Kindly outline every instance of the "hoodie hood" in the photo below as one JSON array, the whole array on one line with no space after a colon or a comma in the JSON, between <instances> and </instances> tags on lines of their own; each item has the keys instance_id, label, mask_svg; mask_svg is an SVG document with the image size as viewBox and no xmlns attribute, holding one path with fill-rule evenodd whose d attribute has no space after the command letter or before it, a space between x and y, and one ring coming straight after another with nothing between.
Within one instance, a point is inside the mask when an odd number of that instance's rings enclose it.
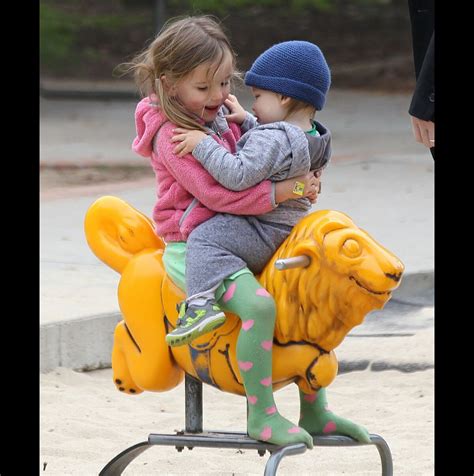
<instances>
[{"instance_id":1,"label":"hoodie hood","mask_svg":"<svg viewBox=\"0 0 474 476\"><path fill-rule=\"evenodd\" d=\"M309 170L313 171L322 170L329 162L331 155L331 134L329 130L319 122L315 121L317 130L320 135L314 136L302 131L301 128L284 121L271 123L257 126L256 128L250 130L246 135L258 130L275 130L284 131L287 141L285 146L289 148L285 152L287 156L291 157L289 164L289 170L272 175L271 180L283 180L289 177L293 177L304 174ZM285 147L282 142L280 139L280 147Z\"/></svg>"},{"instance_id":2,"label":"hoodie hood","mask_svg":"<svg viewBox=\"0 0 474 476\"><path fill-rule=\"evenodd\" d=\"M315 121L317 131L319 132L319 136L314 136L307 133L305 134L308 140L309 150L311 163L311 167L310 169L315 171L324 169L328 165L331 155L331 134L329 130L319 122Z\"/></svg>"},{"instance_id":3,"label":"hoodie hood","mask_svg":"<svg viewBox=\"0 0 474 476\"><path fill-rule=\"evenodd\" d=\"M137 135L133 141L132 146L132 150L144 157L151 157L153 146L153 139L158 131L162 126L168 120L161 110L158 105L157 99L155 95L152 95L141 100L138 104L135 111L135 123Z\"/></svg>"},{"instance_id":4,"label":"hoodie hood","mask_svg":"<svg viewBox=\"0 0 474 476\"><path fill-rule=\"evenodd\" d=\"M296 157L307 157L309 151L310 171L316 171L321 170L326 167L329 162L331 155L331 134L329 130L319 122L314 121L319 135L315 136L305 132L303 134L307 141L301 140L302 132L300 128L287 123L278 123L285 125L286 132L290 141L290 145L292 150L293 160L288 176L295 176L306 172L299 167L304 164L300 164Z\"/></svg>"}]
</instances>

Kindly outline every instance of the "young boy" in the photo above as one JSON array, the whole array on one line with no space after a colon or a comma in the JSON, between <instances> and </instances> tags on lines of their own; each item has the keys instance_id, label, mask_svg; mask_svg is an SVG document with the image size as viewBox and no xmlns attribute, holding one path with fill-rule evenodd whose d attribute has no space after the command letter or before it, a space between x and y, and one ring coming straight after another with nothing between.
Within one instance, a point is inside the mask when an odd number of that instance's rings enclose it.
<instances>
[{"instance_id":1,"label":"young boy","mask_svg":"<svg viewBox=\"0 0 474 476\"><path fill-rule=\"evenodd\" d=\"M243 190L266 179L278 181L304 174L311 170L319 174L329 161L331 152L331 136L329 130L313 119L317 111L323 108L330 85L330 71L321 50L314 44L304 41L289 41L274 45L257 58L245 76L245 84L251 87L255 100L252 108L255 117L245 111L232 95L229 120L237 122L245 133L237 143L236 153L232 154L208 135L198 130L175 129L174 141L179 143L174 151L180 157L190 152L215 179L228 189ZM216 302L222 295L222 282L245 273L259 273L296 224L312 207L308 197L284 202L270 212L257 216L241 216L226 214L218 214L196 227L188 238L186 252L186 282L187 298L180 306L178 326L165 337L170 346L183 345L223 324L226 316ZM302 195L301 184L295 181L294 193ZM222 111L215 121L224 120Z\"/></svg>"}]
</instances>

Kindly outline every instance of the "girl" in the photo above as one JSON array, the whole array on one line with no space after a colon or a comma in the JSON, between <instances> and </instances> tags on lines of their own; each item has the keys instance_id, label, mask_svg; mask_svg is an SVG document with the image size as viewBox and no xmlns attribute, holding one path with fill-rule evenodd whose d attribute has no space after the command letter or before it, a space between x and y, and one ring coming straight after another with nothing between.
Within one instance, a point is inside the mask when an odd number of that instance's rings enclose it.
<instances>
[{"instance_id":1,"label":"girl","mask_svg":"<svg viewBox=\"0 0 474 476\"><path fill-rule=\"evenodd\" d=\"M215 132L212 138L233 152L242 132L237 124L227 122L223 112L230 89L230 82L234 74L235 56L227 38L217 23L207 17L189 17L168 23L146 50L138 56L131 66L138 84L146 96L137 106L135 115L137 134L132 147L141 156L150 157L157 181L157 200L153 213L157 233L167 242L163 258L165 268L175 283L184 289L184 261L187 237L196 226L220 212L247 215L256 215L268 212L287 199L300 197L293 194L294 179L276 183L265 181L245 191L235 192L225 189L190 155L179 157L173 153L172 131L176 126ZM265 351L263 358L252 361L261 349L261 341L251 328L263 327L272 334L275 320L275 303L247 268L229 277L224 282L218 300L223 308L238 315L243 322L237 345L237 353L248 404L247 431L252 438L280 445L304 442L310 449L313 445L311 434L282 417L277 410L273 397L271 378L272 371L271 348ZM305 185L306 195L315 200L316 194L310 190L318 185L318 179L311 173L297 179Z\"/></svg>"}]
</instances>

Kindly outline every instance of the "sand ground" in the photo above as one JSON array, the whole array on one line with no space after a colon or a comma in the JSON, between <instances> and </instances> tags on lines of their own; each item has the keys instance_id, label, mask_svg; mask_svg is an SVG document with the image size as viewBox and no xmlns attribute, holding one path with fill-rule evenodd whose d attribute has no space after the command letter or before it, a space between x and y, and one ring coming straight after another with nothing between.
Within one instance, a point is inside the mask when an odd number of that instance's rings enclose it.
<instances>
[{"instance_id":1,"label":"sand ground","mask_svg":"<svg viewBox=\"0 0 474 476\"><path fill-rule=\"evenodd\" d=\"M184 384L166 393L145 393L135 396L124 395L116 390L112 382L112 369L105 369L82 373L64 368L58 368L41 376L40 451L40 474L95 476L111 458L126 448L147 439L150 433L171 433L184 427ZM434 474L434 375L433 369L410 373L393 370L381 371L356 371L339 375L328 390L329 407L336 413L364 425L370 432L381 435L391 447L395 476L422 476ZM124 475L262 475L269 454L261 458L255 450L245 450L196 448L179 453L172 447L154 446L134 460L125 471ZM344 474L357 475L381 475L379 456L375 446L338 448L318 447L301 455L284 458L279 466L278 475L313 474L324 476ZM242 397L222 393L211 387L204 385L204 430L245 430L245 404ZM274 394L280 412L296 422L299 410L297 388L292 384Z\"/></svg>"}]
</instances>

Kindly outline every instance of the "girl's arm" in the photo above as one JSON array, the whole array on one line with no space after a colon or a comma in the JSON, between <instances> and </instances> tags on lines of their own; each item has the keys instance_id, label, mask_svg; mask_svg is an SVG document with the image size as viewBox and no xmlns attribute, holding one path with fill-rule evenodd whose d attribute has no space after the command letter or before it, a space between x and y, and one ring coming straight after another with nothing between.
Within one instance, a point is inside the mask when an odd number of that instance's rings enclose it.
<instances>
[{"instance_id":1,"label":"girl's arm","mask_svg":"<svg viewBox=\"0 0 474 476\"><path fill-rule=\"evenodd\" d=\"M275 208L278 203L276 199L285 197L289 190L276 190L272 183L267 180L247 190L239 192L229 190L221 185L190 155L180 157L173 153L173 144L171 140L174 125L167 123L160 129L159 136L155 142L155 151L176 181L208 208L215 211L240 215L258 215L266 213ZM275 195L279 192L280 196Z\"/></svg>"},{"instance_id":2,"label":"girl's arm","mask_svg":"<svg viewBox=\"0 0 474 476\"><path fill-rule=\"evenodd\" d=\"M266 213L273 209L280 203L290 199L298 199L302 197L293 193L295 181L301 182L305 185L303 197L307 197L314 203L315 199L314 192L320 181L311 172L301 176L275 183L266 180L246 190L239 192L229 190L221 185L189 154L183 157L179 157L172 151L173 147L171 140L174 126L166 124L159 132L159 139L155 143L155 151L162 160L171 175L190 193L208 208L218 212L225 212L238 215L258 215Z\"/></svg>"}]
</instances>

